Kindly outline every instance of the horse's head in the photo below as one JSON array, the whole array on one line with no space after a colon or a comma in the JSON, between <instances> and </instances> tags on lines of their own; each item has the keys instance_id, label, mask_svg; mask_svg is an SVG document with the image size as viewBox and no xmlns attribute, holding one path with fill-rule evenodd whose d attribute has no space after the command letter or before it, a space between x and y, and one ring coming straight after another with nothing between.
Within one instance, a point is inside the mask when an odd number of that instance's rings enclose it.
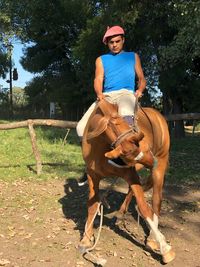
<instances>
[{"instance_id":1,"label":"horse's head","mask_svg":"<svg viewBox=\"0 0 200 267\"><path fill-rule=\"evenodd\" d=\"M143 139L144 135L141 131L137 132L135 132L120 116L117 116L113 117L109 120L107 129L106 129L105 133L112 142L111 147L112 145L113 149L105 154L106 157L111 159L120 157L126 164L128 167L135 166L136 163L140 163L146 166L151 168L154 164L154 159L152 153L149 151L142 152L140 149L139 142Z\"/></svg>"},{"instance_id":2,"label":"horse's head","mask_svg":"<svg viewBox=\"0 0 200 267\"><path fill-rule=\"evenodd\" d=\"M87 140L93 139L93 138L103 134L106 140L107 144L110 144L113 149L105 154L105 157L110 158L115 158L119 157L125 162L127 166L135 166L136 163L140 163L146 165L144 166L149 167L153 165L153 158L151 154L147 154L147 152L142 152L139 146L139 142L143 139L144 135L142 132L136 132L124 121L122 117L118 115L116 107L104 100L105 101L100 101L98 108L95 113L90 119L90 130L87 134Z\"/></svg>"}]
</instances>

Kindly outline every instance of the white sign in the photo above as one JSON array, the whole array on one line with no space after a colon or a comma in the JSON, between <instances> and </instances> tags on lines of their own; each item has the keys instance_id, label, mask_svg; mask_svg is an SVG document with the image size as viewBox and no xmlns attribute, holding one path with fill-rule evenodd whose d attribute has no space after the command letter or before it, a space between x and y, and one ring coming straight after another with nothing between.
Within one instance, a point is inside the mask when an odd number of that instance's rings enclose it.
<instances>
[{"instance_id":1,"label":"white sign","mask_svg":"<svg viewBox=\"0 0 200 267\"><path fill-rule=\"evenodd\" d=\"M55 103L54 102L50 102L50 118L53 118L55 114Z\"/></svg>"}]
</instances>

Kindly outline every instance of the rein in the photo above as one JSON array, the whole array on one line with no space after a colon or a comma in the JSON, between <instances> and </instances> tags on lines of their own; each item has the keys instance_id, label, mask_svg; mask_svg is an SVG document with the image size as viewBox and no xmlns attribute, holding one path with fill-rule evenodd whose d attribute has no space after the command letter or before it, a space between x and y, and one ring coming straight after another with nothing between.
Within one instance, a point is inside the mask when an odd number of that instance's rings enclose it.
<instances>
[{"instance_id":1,"label":"rein","mask_svg":"<svg viewBox=\"0 0 200 267\"><path fill-rule=\"evenodd\" d=\"M140 104L138 103L139 106L141 110L146 117L149 122L150 126L151 126L153 139L153 145L155 141L154 129L151 121L148 115Z\"/></svg>"},{"instance_id":2,"label":"rein","mask_svg":"<svg viewBox=\"0 0 200 267\"><path fill-rule=\"evenodd\" d=\"M111 148L113 149L120 145L123 140L128 137L134 134L135 133L137 132L132 128L130 128L130 129L124 132L118 136L117 135L117 139L111 143ZM133 159L136 161L141 160L143 158L144 154L142 151ZM131 151L128 153L126 153L126 155L133 152Z\"/></svg>"},{"instance_id":3,"label":"rein","mask_svg":"<svg viewBox=\"0 0 200 267\"><path fill-rule=\"evenodd\" d=\"M130 129L124 132L125 133L120 134L114 142L112 142L111 147L114 148L120 144L126 137L133 134L134 132L134 130L132 129Z\"/></svg>"}]
</instances>

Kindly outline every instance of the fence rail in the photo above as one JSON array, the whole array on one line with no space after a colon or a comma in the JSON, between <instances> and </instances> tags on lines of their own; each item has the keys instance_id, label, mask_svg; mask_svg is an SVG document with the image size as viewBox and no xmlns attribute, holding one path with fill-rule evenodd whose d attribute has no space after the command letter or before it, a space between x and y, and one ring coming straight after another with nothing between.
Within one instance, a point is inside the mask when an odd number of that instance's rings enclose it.
<instances>
[{"instance_id":1,"label":"fence rail","mask_svg":"<svg viewBox=\"0 0 200 267\"><path fill-rule=\"evenodd\" d=\"M188 120L200 120L200 113L184 113L182 114L173 114L165 115L166 120L169 121L173 121Z\"/></svg>"},{"instance_id":2,"label":"fence rail","mask_svg":"<svg viewBox=\"0 0 200 267\"><path fill-rule=\"evenodd\" d=\"M38 149L37 144L36 134L34 128L34 126L39 126L43 125L47 126L63 128L75 128L78 122L74 121L65 121L61 120L45 119L30 119L25 121L24 121L1 124L0 125L0 130L9 130L19 128L28 127L32 145L32 149L35 156L36 162L36 164L37 174L40 175L42 171L42 163L40 153ZM165 117L168 122L172 121L189 120L200 120L200 113L187 113L185 114L172 114L165 116ZM194 130L195 125L193 122L193 132Z\"/></svg>"},{"instance_id":3,"label":"fence rail","mask_svg":"<svg viewBox=\"0 0 200 267\"><path fill-rule=\"evenodd\" d=\"M39 176L42 172L42 162L40 153L37 146L37 142L36 133L34 129L34 126L47 126L63 128L75 128L77 124L77 122L71 121L56 120L48 119L30 119L25 121L24 121L1 124L0 125L0 130L9 130L13 129L20 128L28 127L31 140L32 148L35 157L36 163L36 167L37 173Z\"/></svg>"}]
</instances>

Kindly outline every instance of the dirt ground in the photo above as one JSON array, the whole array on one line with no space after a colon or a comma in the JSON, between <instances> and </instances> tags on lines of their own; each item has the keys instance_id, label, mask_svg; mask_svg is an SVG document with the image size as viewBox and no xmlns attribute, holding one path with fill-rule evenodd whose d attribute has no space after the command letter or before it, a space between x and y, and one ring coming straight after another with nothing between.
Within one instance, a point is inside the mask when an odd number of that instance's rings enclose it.
<instances>
[{"instance_id":1,"label":"dirt ground","mask_svg":"<svg viewBox=\"0 0 200 267\"><path fill-rule=\"evenodd\" d=\"M108 262L104 266L128 267L135 266L140 267L155 266L162 266L161 256L147 250L144 245L145 235L146 230L145 225L141 226L138 225L137 218L134 207L134 201L132 201L129 212L120 224L116 224L115 218L110 219L108 214L117 209L124 198L124 194L117 192L111 191L107 199L111 207L110 210L104 208L104 221L100 239L95 250L91 253L83 257L77 249L77 246L84 229L86 213L87 187L78 188L76 182L72 180L68 181L68 185L64 184L67 182L56 179L46 182L42 181L30 182L19 181L12 183L0 182L0 266L13 267L24 267L28 266L33 267L86 267L98 266L95 262L95 257L102 258ZM200 267L200 184L181 185L166 185L164 189L164 198L160 223L161 230L172 245L176 253L176 257L174 261L168 264L169 267ZM96 228L94 233L97 234L99 219L95 221ZM147 199L150 196L148 192Z\"/></svg>"}]
</instances>

